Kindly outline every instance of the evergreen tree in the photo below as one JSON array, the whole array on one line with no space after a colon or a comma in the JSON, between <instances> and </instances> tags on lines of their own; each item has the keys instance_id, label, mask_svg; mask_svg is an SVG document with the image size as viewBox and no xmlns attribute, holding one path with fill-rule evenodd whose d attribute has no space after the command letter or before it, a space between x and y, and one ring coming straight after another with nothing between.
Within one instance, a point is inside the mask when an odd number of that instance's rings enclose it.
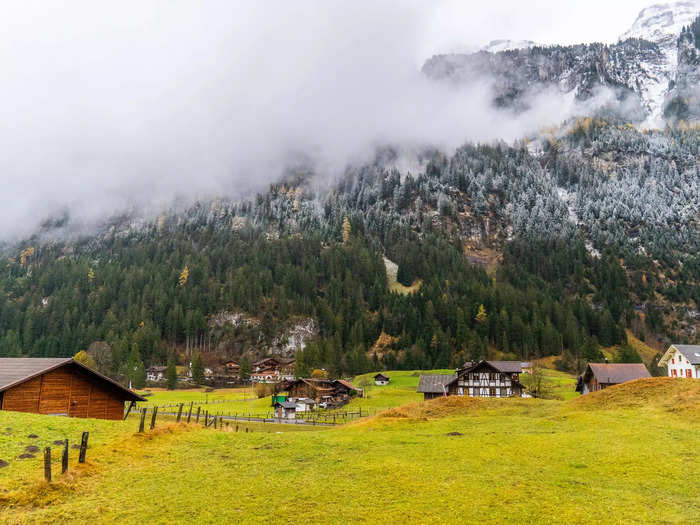
<instances>
[{"instance_id":1,"label":"evergreen tree","mask_svg":"<svg viewBox=\"0 0 700 525\"><path fill-rule=\"evenodd\" d=\"M196 352L192 357L191 366L191 371L193 383L196 385L203 385L205 380L204 368L200 353Z\"/></svg>"},{"instance_id":2,"label":"evergreen tree","mask_svg":"<svg viewBox=\"0 0 700 525\"><path fill-rule=\"evenodd\" d=\"M175 389L177 385L177 372L175 363L172 359L167 366L166 373L167 389L171 390Z\"/></svg>"}]
</instances>

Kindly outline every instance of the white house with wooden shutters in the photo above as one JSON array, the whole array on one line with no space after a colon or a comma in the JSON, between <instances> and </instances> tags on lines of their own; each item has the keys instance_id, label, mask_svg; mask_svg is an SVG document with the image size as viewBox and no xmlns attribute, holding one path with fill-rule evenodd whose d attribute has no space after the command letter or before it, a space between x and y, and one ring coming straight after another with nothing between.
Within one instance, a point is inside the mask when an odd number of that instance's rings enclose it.
<instances>
[{"instance_id":1,"label":"white house with wooden shutters","mask_svg":"<svg viewBox=\"0 0 700 525\"><path fill-rule=\"evenodd\" d=\"M672 344L660 360L658 366L663 367L667 367L669 377L700 378L700 345L690 345Z\"/></svg>"}]
</instances>

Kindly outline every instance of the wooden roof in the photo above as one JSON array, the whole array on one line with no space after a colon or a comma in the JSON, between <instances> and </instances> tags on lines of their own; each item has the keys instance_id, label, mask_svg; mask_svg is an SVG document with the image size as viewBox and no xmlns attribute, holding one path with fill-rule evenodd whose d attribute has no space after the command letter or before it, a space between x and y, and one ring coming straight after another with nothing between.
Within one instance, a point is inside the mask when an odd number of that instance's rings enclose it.
<instances>
[{"instance_id":1,"label":"wooden roof","mask_svg":"<svg viewBox=\"0 0 700 525\"><path fill-rule=\"evenodd\" d=\"M0 393L43 374L64 366L75 366L90 375L109 384L113 388L123 393L127 400L140 401L146 401L142 397L113 380L71 358L0 358Z\"/></svg>"}]
</instances>

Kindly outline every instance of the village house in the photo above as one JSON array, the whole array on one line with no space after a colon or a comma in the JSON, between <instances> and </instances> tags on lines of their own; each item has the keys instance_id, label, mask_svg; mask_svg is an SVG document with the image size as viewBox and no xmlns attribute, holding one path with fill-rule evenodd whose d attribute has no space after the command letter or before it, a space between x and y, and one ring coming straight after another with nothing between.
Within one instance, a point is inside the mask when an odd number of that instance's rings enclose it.
<instances>
[{"instance_id":1,"label":"village house","mask_svg":"<svg viewBox=\"0 0 700 525\"><path fill-rule=\"evenodd\" d=\"M454 374L422 375L419 379L418 393L424 393L424 399L450 395L478 397L503 397L524 396L525 387L519 382L519 376L522 372L522 361L483 361L477 362L468 362Z\"/></svg>"},{"instance_id":2,"label":"village house","mask_svg":"<svg viewBox=\"0 0 700 525\"><path fill-rule=\"evenodd\" d=\"M340 406L348 402L350 397L361 392L351 384L343 380L311 379L301 378L288 383L286 386L290 398L304 398L312 400L316 403L326 407L331 406Z\"/></svg>"},{"instance_id":3,"label":"village house","mask_svg":"<svg viewBox=\"0 0 700 525\"><path fill-rule=\"evenodd\" d=\"M612 364L604 363L589 363L584 372L578 379L576 389L582 395L601 390L610 386L638 379L651 377L645 365L641 363L616 363Z\"/></svg>"},{"instance_id":4,"label":"village house","mask_svg":"<svg viewBox=\"0 0 700 525\"><path fill-rule=\"evenodd\" d=\"M374 376L374 379L375 385L380 386L384 386L388 385L390 381L389 377L381 373L379 373Z\"/></svg>"},{"instance_id":5,"label":"village house","mask_svg":"<svg viewBox=\"0 0 700 525\"><path fill-rule=\"evenodd\" d=\"M213 372L212 383L214 386L225 387L236 385L240 382L240 365L236 362L231 360L214 367Z\"/></svg>"},{"instance_id":6,"label":"village house","mask_svg":"<svg viewBox=\"0 0 700 525\"><path fill-rule=\"evenodd\" d=\"M125 402L145 401L145 399L111 379L70 358L0 358L0 409L3 410L75 417L119 420L123 418Z\"/></svg>"},{"instance_id":7,"label":"village house","mask_svg":"<svg viewBox=\"0 0 700 525\"><path fill-rule=\"evenodd\" d=\"M657 364L661 367L667 366L668 376L671 377L700 378L700 345L690 345L672 344Z\"/></svg>"},{"instance_id":8,"label":"village house","mask_svg":"<svg viewBox=\"0 0 700 525\"><path fill-rule=\"evenodd\" d=\"M272 383L286 380L290 381L295 379L295 358L267 357L254 363L250 378L254 382Z\"/></svg>"},{"instance_id":9,"label":"village house","mask_svg":"<svg viewBox=\"0 0 700 525\"><path fill-rule=\"evenodd\" d=\"M166 380L166 374L167 366L152 366L146 369L146 377L148 381L157 382Z\"/></svg>"}]
</instances>

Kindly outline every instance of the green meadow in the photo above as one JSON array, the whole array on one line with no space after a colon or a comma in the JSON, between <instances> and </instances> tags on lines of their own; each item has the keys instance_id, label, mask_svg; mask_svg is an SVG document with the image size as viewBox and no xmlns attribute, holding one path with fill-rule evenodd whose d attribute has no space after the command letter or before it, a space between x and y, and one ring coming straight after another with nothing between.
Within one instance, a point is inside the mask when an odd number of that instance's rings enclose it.
<instances>
[{"instance_id":1,"label":"green meadow","mask_svg":"<svg viewBox=\"0 0 700 525\"><path fill-rule=\"evenodd\" d=\"M0 520L4 523L209 523L459 523L691 523L700 521L700 501L697 497L700 475L700 380L654 378L632 382L569 400L441 398L426 402L410 402L347 425L294 431L281 425L256 425L250 433L171 424L142 435L134 435L134 422L102 422L0 412L0 428L32 429L44 439L92 425L96 435L87 466L62 481L61 476L49 486L40 481L40 461L0 469ZM0 441L0 457L21 450L12 439ZM410 373L399 373L392 388L412 381Z\"/></svg>"}]
</instances>

